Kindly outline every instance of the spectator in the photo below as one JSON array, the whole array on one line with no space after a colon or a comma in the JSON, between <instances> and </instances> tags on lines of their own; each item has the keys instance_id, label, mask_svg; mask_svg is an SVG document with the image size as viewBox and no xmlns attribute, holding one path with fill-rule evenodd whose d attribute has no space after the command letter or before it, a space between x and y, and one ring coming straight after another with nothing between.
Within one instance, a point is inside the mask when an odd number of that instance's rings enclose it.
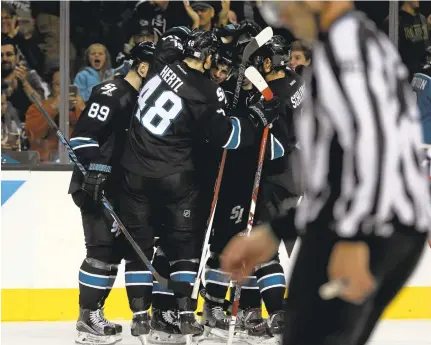
<instances>
[{"instance_id":1,"label":"spectator","mask_svg":"<svg viewBox=\"0 0 431 345\"><path fill-rule=\"evenodd\" d=\"M191 18L195 18L195 15L191 12L196 12L199 18L199 29L206 30L211 30L214 17L215 13L214 7L212 7L209 3L202 1L196 1L192 3L191 8L186 5L187 12ZM227 25L227 15L229 11L228 8L227 12L222 14L223 16L222 22Z\"/></svg>"},{"instance_id":2,"label":"spectator","mask_svg":"<svg viewBox=\"0 0 431 345\"><path fill-rule=\"evenodd\" d=\"M106 80L113 79L114 71L111 67L111 60L110 55L105 46L98 43L90 45L90 46L85 53L85 67L78 72L73 83L78 87L80 95L85 102L89 99L92 89L96 85Z\"/></svg>"},{"instance_id":3,"label":"spectator","mask_svg":"<svg viewBox=\"0 0 431 345\"><path fill-rule=\"evenodd\" d=\"M157 43L158 37L155 33L154 30L148 21L144 19L141 19L135 24L133 32L131 37L128 43L124 44L124 50L117 55L116 60L117 66L122 64L131 50L137 43L144 42L152 42L155 44Z\"/></svg>"},{"instance_id":4,"label":"spectator","mask_svg":"<svg viewBox=\"0 0 431 345\"><path fill-rule=\"evenodd\" d=\"M25 114L28 108L33 103L30 97L33 92L40 99L45 99L45 94L42 80L35 70L31 70L24 61L21 61L17 54L17 49L13 41L9 39L2 39L1 46L1 55L2 83L7 84L7 96L9 100L18 111L19 117L23 123L25 120Z\"/></svg>"},{"instance_id":5,"label":"spectator","mask_svg":"<svg viewBox=\"0 0 431 345\"><path fill-rule=\"evenodd\" d=\"M291 49L289 63L289 67L291 67L294 71L298 65L309 66L310 67L312 54L311 47L303 41L297 40L298 41L294 41L291 45Z\"/></svg>"},{"instance_id":6,"label":"spectator","mask_svg":"<svg viewBox=\"0 0 431 345\"><path fill-rule=\"evenodd\" d=\"M19 149L20 131L21 123L18 116L18 112L13 106L7 99L6 93L2 89L1 98L1 146L3 150L7 148L12 149Z\"/></svg>"},{"instance_id":7,"label":"spectator","mask_svg":"<svg viewBox=\"0 0 431 345\"><path fill-rule=\"evenodd\" d=\"M44 57L42 52L38 46L37 38L34 36L35 30L34 20L31 16L31 12L20 9L16 11L13 6L7 3L2 6L2 38L9 39L13 39L23 57L31 69L35 69L38 73L42 72Z\"/></svg>"},{"instance_id":8,"label":"spectator","mask_svg":"<svg viewBox=\"0 0 431 345\"><path fill-rule=\"evenodd\" d=\"M14 38L17 34L19 30L18 24L17 22L18 20L15 9L9 4L2 4L1 13L1 30L2 36L7 36L10 38Z\"/></svg>"},{"instance_id":9,"label":"spectator","mask_svg":"<svg viewBox=\"0 0 431 345\"><path fill-rule=\"evenodd\" d=\"M33 104L28 110L26 114L26 129L27 131L31 149L39 152L41 162L47 162L55 160L58 147L58 139L55 132L50 129L46 120L35 104ZM42 102L42 104L47 111L51 118L55 120L58 125L59 117L60 95L60 74L59 70L54 70L50 81L51 91L50 97ZM73 128L85 106L85 103L79 95L69 95L69 127L69 133L72 133Z\"/></svg>"},{"instance_id":10,"label":"spectator","mask_svg":"<svg viewBox=\"0 0 431 345\"><path fill-rule=\"evenodd\" d=\"M230 10L229 10L227 18L228 20L228 24L232 24L234 25L238 24L238 19L237 15L234 11Z\"/></svg>"},{"instance_id":11,"label":"spectator","mask_svg":"<svg viewBox=\"0 0 431 345\"><path fill-rule=\"evenodd\" d=\"M430 45L427 19L419 11L419 1L404 1L404 2L399 11L399 40L398 45L400 54L403 61L409 70L410 80L415 72L420 70L422 60L425 54L426 48ZM389 18L386 18L383 24L383 29L388 35L389 31Z\"/></svg>"},{"instance_id":12,"label":"spectator","mask_svg":"<svg viewBox=\"0 0 431 345\"><path fill-rule=\"evenodd\" d=\"M230 23L231 24L237 24L237 19L236 15L230 8L230 0L221 0L221 9L218 15L218 27L222 27Z\"/></svg>"},{"instance_id":13,"label":"spectator","mask_svg":"<svg viewBox=\"0 0 431 345\"><path fill-rule=\"evenodd\" d=\"M183 3L178 1L160 0L154 0L152 1L139 1L136 5L132 16L131 25L126 26L126 33L130 34L131 26L135 21L143 19L147 20L154 30L159 40L164 32L173 27L178 26L192 26L193 23L188 14Z\"/></svg>"}]
</instances>

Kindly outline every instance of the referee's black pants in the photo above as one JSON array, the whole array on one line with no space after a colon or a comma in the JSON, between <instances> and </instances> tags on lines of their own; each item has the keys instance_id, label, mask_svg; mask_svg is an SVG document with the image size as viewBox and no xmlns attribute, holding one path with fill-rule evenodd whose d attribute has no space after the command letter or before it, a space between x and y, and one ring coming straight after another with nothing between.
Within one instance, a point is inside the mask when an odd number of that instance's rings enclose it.
<instances>
[{"instance_id":1,"label":"referee's black pants","mask_svg":"<svg viewBox=\"0 0 431 345\"><path fill-rule=\"evenodd\" d=\"M377 284L375 292L361 305L354 305L337 298L329 301L322 300L318 294L319 287L328 281L327 272L327 267L332 248L337 240L333 233L322 227L308 230L302 241L292 274L288 290L286 324L284 339L284 345L361 345L366 343L382 313L409 277L417 264L422 254L426 240L426 234L414 232L410 228L397 224L397 231L389 238L380 238L374 237L369 239L370 253L370 265Z\"/></svg>"}]
</instances>

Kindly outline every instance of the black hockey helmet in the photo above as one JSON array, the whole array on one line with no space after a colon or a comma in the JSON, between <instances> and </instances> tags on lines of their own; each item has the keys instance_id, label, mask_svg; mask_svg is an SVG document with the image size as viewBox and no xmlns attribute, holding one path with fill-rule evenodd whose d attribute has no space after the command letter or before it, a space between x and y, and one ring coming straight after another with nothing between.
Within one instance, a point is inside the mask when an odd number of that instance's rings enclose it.
<instances>
[{"instance_id":1,"label":"black hockey helmet","mask_svg":"<svg viewBox=\"0 0 431 345\"><path fill-rule=\"evenodd\" d=\"M153 42L143 42L136 44L131 50L129 55L129 59L133 60L132 68L138 65L139 63L143 62L147 62L151 64L153 62L155 50L155 46Z\"/></svg>"},{"instance_id":2,"label":"black hockey helmet","mask_svg":"<svg viewBox=\"0 0 431 345\"><path fill-rule=\"evenodd\" d=\"M236 52L229 46L221 46L217 52L216 51L214 62L226 65L231 68L236 66L237 60Z\"/></svg>"},{"instance_id":3,"label":"black hockey helmet","mask_svg":"<svg viewBox=\"0 0 431 345\"><path fill-rule=\"evenodd\" d=\"M164 33L162 36L162 38L170 36L174 36L179 38L181 42L185 42L185 41L189 35L190 35L191 31L190 29L184 26L175 26L177 27L173 27L164 32Z\"/></svg>"},{"instance_id":4,"label":"black hockey helmet","mask_svg":"<svg viewBox=\"0 0 431 345\"><path fill-rule=\"evenodd\" d=\"M208 56L212 55L213 57L217 51L219 46L219 42L216 36L212 32L199 29L194 29L188 36L186 40L184 53L185 57L189 57L203 61L205 61Z\"/></svg>"},{"instance_id":5,"label":"black hockey helmet","mask_svg":"<svg viewBox=\"0 0 431 345\"><path fill-rule=\"evenodd\" d=\"M255 22L251 20L245 19L239 23L239 26L237 30L236 46L240 55L243 51L245 47L251 40L254 37L262 30L260 26Z\"/></svg>"},{"instance_id":6,"label":"black hockey helmet","mask_svg":"<svg viewBox=\"0 0 431 345\"><path fill-rule=\"evenodd\" d=\"M263 64L266 58L270 58L272 63L272 71L285 70L288 64L289 60L289 51L287 46L282 38L276 36L274 37L254 53L251 59L252 64L262 73L264 73L263 68Z\"/></svg>"},{"instance_id":7,"label":"black hockey helmet","mask_svg":"<svg viewBox=\"0 0 431 345\"><path fill-rule=\"evenodd\" d=\"M285 47L286 48L288 47L287 43L284 37L280 35L275 35L272 37L272 41L274 41L274 42L279 44Z\"/></svg>"}]
</instances>

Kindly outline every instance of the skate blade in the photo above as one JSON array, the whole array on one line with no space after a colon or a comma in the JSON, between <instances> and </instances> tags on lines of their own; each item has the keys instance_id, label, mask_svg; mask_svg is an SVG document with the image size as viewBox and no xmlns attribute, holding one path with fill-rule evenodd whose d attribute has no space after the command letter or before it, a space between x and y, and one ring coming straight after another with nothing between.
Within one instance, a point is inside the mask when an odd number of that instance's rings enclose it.
<instances>
[{"instance_id":1,"label":"skate blade","mask_svg":"<svg viewBox=\"0 0 431 345\"><path fill-rule=\"evenodd\" d=\"M115 336L116 342L119 342L123 339L122 334L123 333L117 333Z\"/></svg>"},{"instance_id":2,"label":"skate blade","mask_svg":"<svg viewBox=\"0 0 431 345\"><path fill-rule=\"evenodd\" d=\"M140 335L136 337L140 340L140 341L142 345L147 345L149 344L148 337L147 335Z\"/></svg>"},{"instance_id":3,"label":"skate blade","mask_svg":"<svg viewBox=\"0 0 431 345\"><path fill-rule=\"evenodd\" d=\"M116 343L117 341L115 336L109 336L95 335L90 333L78 331L78 335L76 339L75 338L75 343L85 345L112 345Z\"/></svg>"},{"instance_id":4,"label":"skate blade","mask_svg":"<svg viewBox=\"0 0 431 345\"><path fill-rule=\"evenodd\" d=\"M282 338L272 337L265 336L261 337L250 336L249 338L243 340L245 341L250 345L281 345L282 343Z\"/></svg>"},{"instance_id":5,"label":"skate blade","mask_svg":"<svg viewBox=\"0 0 431 345\"><path fill-rule=\"evenodd\" d=\"M156 344L177 345L181 345L186 344L186 341L183 334L171 334L163 332L151 330L149 335L148 338L149 343Z\"/></svg>"},{"instance_id":6,"label":"skate blade","mask_svg":"<svg viewBox=\"0 0 431 345\"><path fill-rule=\"evenodd\" d=\"M224 330L217 328L210 328L208 336L211 338L215 339L216 338L223 340L227 340L228 338L228 330Z\"/></svg>"},{"instance_id":7,"label":"skate blade","mask_svg":"<svg viewBox=\"0 0 431 345\"><path fill-rule=\"evenodd\" d=\"M191 334L186 334L188 335L184 335L186 345L192 345L193 343L193 335Z\"/></svg>"}]
</instances>

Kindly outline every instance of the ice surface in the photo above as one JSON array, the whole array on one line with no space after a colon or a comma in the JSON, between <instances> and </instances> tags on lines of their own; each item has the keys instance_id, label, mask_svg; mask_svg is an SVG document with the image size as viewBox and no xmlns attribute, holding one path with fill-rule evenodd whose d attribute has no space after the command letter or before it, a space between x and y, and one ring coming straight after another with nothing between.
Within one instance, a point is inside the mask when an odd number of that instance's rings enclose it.
<instances>
[{"instance_id":1,"label":"ice surface","mask_svg":"<svg viewBox=\"0 0 431 345\"><path fill-rule=\"evenodd\" d=\"M1 324L1 345L69 345L74 343L75 333L75 322L9 322ZM369 343L373 345L431 345L431 320L394 321L382 321ZM129 322L122 321L124 329L123 339L118 345L140 345L139 341L130 335L129 326ZM216 345L225 343L212 340L206 340L200 345ZM245 345L245 342L238 342L234 345Z\"/></svg>"}]
</instances>

